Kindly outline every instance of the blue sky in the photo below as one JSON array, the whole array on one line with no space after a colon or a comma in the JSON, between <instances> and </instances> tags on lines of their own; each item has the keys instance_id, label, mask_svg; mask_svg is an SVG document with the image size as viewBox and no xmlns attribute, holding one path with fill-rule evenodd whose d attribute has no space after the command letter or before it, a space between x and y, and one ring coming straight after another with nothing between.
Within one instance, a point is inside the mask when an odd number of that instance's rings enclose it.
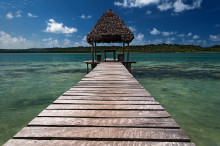
<instances>
[{"instance_id":1,"label":"blue sky","mask_svg":"<svg viewBox=\"0 0 220 146\"><path fill-rule=\"evenodd\" d=\"M100 17L109 9L111 9L119 15L119 16L132 31L135 37L131 45L154 44L162 43L175 44L191 44L205 46L220 45L220 0L0 0L0 48L11 49L42 47L60 47L83 46L88 46L85 37L93 28Z\"/></svg>"}]
</instances>

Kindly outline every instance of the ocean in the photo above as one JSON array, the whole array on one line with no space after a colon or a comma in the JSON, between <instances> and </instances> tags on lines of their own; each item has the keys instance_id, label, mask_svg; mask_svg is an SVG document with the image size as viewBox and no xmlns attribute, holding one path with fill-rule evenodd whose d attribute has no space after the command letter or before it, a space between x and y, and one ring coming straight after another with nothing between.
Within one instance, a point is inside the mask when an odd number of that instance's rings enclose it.
<instances>
[{"instance_id":1,"label":"ocean","mask_svg":"<svg viewBox=\"0 0 220 146\"><path fill-rule=\"evenodd\" d=\"M220 145L220 89L220 53L149 53L134 53L130 55L131 60L138 62L132 65L132 74L170 114L196 145L203 146L215 146ZM86 75L86 65L82 61L91 59L91 54L84 53L74 54L49 54L45 53L39 54L18 54L15 53L11 54L0 54L0 146L11 138L21 129L64 92L76 84L82 78ZM111 53L107 55L111 58Z\"/></svg>"}]
</instances>

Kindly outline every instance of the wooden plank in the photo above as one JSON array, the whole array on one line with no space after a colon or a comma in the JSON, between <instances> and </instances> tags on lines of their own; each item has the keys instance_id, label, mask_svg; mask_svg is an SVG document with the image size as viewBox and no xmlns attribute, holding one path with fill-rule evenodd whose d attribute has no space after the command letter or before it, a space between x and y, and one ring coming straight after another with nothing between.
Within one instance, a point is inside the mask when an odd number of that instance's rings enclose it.
<instances>
[{"instance_id":1,"label":"wooden plank","mask_svg":"<svg viewBox=\"0 0 220 146\"><path fill-rule=\"evenodd\" d=\"M82 146L80 145L87 146L195 146L195 144L187 142L155 142L137 141L101 141L77 140L38 140L16 139L12 139L2 146L19 146L17 145L24 146L54 146L58 145L67 146Z\"/></svg>"},{"instance_id":2,"label":"wooden plank","mask_svg":"<svg viewBox=\"0 0 220 146\"><path fill-rule=\"evenodd\" d=\"M98 80L90 81L82 81L82 80L77 83L79 84L125 84L134 85L138 85L140 84L136 81L125 80L123 81L112 81L114 80L108 81L101 81L103 80L99 81Z\"/></svg>"},{"instance_id":3,"label":"wooden plank","mask_svg":"<svg viewBox=\"0 0 220 146\"><path fill-rule=\"evenodd\" d=\"M105 101L154 101L156 100L152 97L151 96L147 97L107 97L91 96L61 96L57 99L70 100L90 100Z\"/></svg>"},{"instance_id":4,"label":"wooden plank","mask_svg":"<svg viewBox=\"0 0 220 146\"><path fill-rule=\"evenodd\" d=\"M67 91L106 91L106 90L110 91L114 90L113 91L117 90L122 91L131 91L135 92L142 91L146 91L146 90L142 88L134 89L120 88L109 88L107 89L102 87L98 88L88 88L90 87L86 88L85 87L83 88L84 87L80 88L75 86L71 88Z\"/></svg>"},{"instance_id":5,"label":"wooden plank","mask_svg":"<svg viewBox=\"0 0 220 146\"><path fill-rule=\"evenodd\" d=\"M52 117L38 117L34 119L27 125L30 126L50 126L65 127L76 126L83 127L81 126L88 127L130 127L151 128L180 128L178 124L172 119L162 118L66 118L58 117L60 118Z\"/></svg>"},{"instance_id":6,"label":"wooden plank","mask_svg":"<svg viewBox=\"0 0 220 146\"><path fill-rule=\"evenodd\" d=\"M103 93L107 94L111 94L109 93L114 94L131 94L129 93L133 94L135 93L142 94L142 93L145 94L145 93L149 94L150 93L145 90L140 90L136 91L131 89L132 90L119 90L121 89L117 90L107 90L109 89L103 90L73 90L71 89L66 92L64 93L98 93L105 94Z\"/></svg>"},{"instance_id":7,"label":"wooden plank","mask_svg":"<svg viewBox=\"0 0 220 146\"><path fill-rule=\"evenodd\" d=\"M144 97L151 96L150 94L146 93L145 94L143 93L138 94L140 93L131 93L133 94L129 93L126 93L122 94L124 93L118 94L112 94L108 93L110 94L105 93L107 94L103 93L78 93L70 92L66 92L62 94L65 96L93 96L108 97Z\"/></svg>"},{"instance_id":8,"label":"wooden plank","mask_svg":"<svg viewBox=\"0 0 220 146\"><path fill-rule=\"evenodd\" d=\"M87 88L85 87L92 88L118 88L122 89L120 88L127 89L144 89L142 86L138 85L132 85L134 86L126 85L115 85L103 84L99 85L101 84L97 85L93 85L87 84L89 85L76 85L73 87L82 88Z\"/></svg>"},{"instance_id":9,"label":"wooden plank","mask_svg":"<svg viewBox=\"0 0 220 146\"><path fill-rule=\"evenodd\" d=\"M117 110L110 111L106 110L44 110L37 116L42 117L80 117L91 117L96 118L103 117L108 118L112 117L127 118L135 118L139 117L144 118L163 118L170 117L170 115L168 112L164 111L134 111L130 110L126 111L120 110L117 111Z\"/></svg>"},{"instance_id":10,"label":"wooden plank","mask_svg":"<svg viewBox=\"0 0 220 146\"><path fill-rule=\"evenodd\" d=\"M155 101L102 101L86 100L62 100L58 99L56 100L52 103L57 104L86 104L101 105L116 105L114 104L119 105L158 105L159 103Z\"/></svg>"},{"instance_id":11,"label":"wooden plank","mask_svg":"<svg viewBox=\"0 0 220 146\"><path fill-rule=\"evenodd\" d=\"M89 110L140 110L159 111L164 110L164 108L160 105L86 105L82 104L84 105L68 104L53 104L49 105L46 109L61 110L65 109L66 110L82 110L80 109Z\"/></svg>"},{"instance_id":12,"label":"wooden plank","mask_svg":"<svg viewBox=\"0 0 220 146\"><path fill-rule=\"evenodd\" d=\"M29 138L46 139L73 139L80 140L85 139L92 140L90 139L99 140L131 140L136 141L134 140L155 141L163 141L186 142L190 142L190 138L180 129L171 129L149 128L121 128L101 127L25 127L13 137L16 138Z\"/></svg>"}]
</instances>

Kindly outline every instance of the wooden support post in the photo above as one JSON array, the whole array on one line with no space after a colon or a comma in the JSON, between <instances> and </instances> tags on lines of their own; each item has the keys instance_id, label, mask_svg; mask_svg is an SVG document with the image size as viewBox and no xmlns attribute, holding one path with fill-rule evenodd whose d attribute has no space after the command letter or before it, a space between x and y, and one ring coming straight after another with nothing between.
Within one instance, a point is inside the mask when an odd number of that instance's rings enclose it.
<instances>
[{"instance_id":1,"label":"wooden support post","mask_svg":"<svg viewBox=\"0 0 220 146\"><path fill-rule=\"evenodd\" d=\"M89 72L88 63L86 63L87 65L87 75Z\"/></svg>"},{"instance_id":2,"label":"wooden support post","mask_svg":"<svg viewBox=\"0 0 220 146\"><path fill-rule=\"evenodd\" d=\"M92 42L92 63L94 63L94 42Z\"/></svg>"},{"instance_id":3,"label":"wooden support post","mask_svg":"<svg viewBox=\"0 0 220 146\"><path fill-rule=\"evenodd\" d=\"M116 51L114 51L113 54L114 62L116 59Z\"/></svg>"},{"instance_id":4,"label":"wooden support post","mask_svg":"<svg viewBox=\"0 0 220 146\"><path fill-rule=\"evenodd\" d=\"M97 61L96 48L96 41L95 44L95 60Z\"/></svg>"},{"instance_id":5,"label":"wooden support post","mask_svg":"<svg viewBox=\"0 0 220 146\"><path fill-rule=\"evenodd\" d=\"M129 64L128 69L129 72L131 72L131 63L127 63Z\"/></svg>"},{"instance_id":6,"label":"wooden support post","mask_svg":"<svg viewBox=\"0 0 220 146\"><path fill-rule=\"evenodd\" d=\"M92 59L91 70L95 69L94 68L94 42L92 42Z\"/></svg>"},{"instance_id":7,"label":"wooden support post","mask_svg":"<svg viewBox=\"0 0 220 146\"><path fill-rule=\"evenodd\" d=\"M127 62L129 62L129 44L128 42L127 54Z\"/></svg>"},{"instance_id":8,"label":"wooden support post","mask_svg":"<svg viewBox=\"0 0 220 146\"><path fill-rule=\"evenodd\" d=\"M105 62L106 60L106 56L107 58L106 54L106 50L104 53L105 53Z\"/></svg>"},{"instance_id":9,"label":"wooden support post","mask_svg":"<svg viewBox=\"0 0 220 146\"><path fill-rule=\"evenodd\" d=\"M125 42L123 42L123 60L124 62L125 54L124 50L125 44Z\"/></svg>"}]
</instances>

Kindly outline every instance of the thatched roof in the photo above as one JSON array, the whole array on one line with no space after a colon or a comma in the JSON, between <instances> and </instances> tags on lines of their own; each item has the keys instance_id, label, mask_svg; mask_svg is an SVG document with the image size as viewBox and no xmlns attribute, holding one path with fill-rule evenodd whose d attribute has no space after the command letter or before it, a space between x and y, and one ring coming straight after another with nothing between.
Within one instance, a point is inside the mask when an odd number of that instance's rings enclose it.
<instances>
[{"instance_id":1,"label":"thatched roof","mask_svg":"<svg viewBox=\"0 0 220 146\"><path fill-rule=\"evenodd\" d=\"M92 30L87 36L87 42L91 44L92 42L103 43L117 43L124 42L129 43L134 39L134 35L133 34L130 30L119 17L118 15L111 10L108 10L98 21L94 28Z\"/></svg>"}]
</instances>

